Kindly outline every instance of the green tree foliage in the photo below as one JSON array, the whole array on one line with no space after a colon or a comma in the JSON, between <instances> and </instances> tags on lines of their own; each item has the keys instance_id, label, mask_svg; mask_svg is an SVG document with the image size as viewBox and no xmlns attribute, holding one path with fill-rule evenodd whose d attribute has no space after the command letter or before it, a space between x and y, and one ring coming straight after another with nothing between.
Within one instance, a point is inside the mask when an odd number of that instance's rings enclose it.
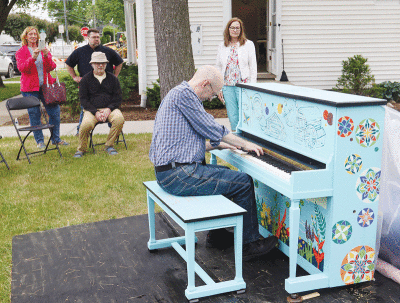
<instances>
[{"instance_id":1,"label":"green tree foliage","mask_svg":"<svg viewBox=\"0 0 400 303\"><path fill-rule=\"evenodd\" d=\"M88 14L89 9L92 5L91 1L87 0L82 1L66 1L66 9L67 25L75 25L81 28L82 27L88 24L93 15ZM63 1L49 0L46 5L50 16L55 18L60 24L65 24L64 13L64 6Z\"/></svg>"},{"instance_id":2,"label":"green tree foliage","mask_svg":"<svg viewBox=\"0 0 400 303\"><path fill-rule=\"evenodd\" d=\"M72 41L83 42L84 39L80 32L81 28L79 26L75 25L71 25L69 26L68 27L68 31L69 41Z\"/></svg>"},{"instance_id":3,"label":"green tree foliage","mask_svg":"<svg viewBox=\"0 0 400 303\"><path fill-rule=\"evenodd\" d=\"M112 23L116 25L123 31L125 30L125 25L124 4L124 0L96 0L96 12L97 18L103 22L103 24L107 24Z\"/></svg>"},{"instance_id":4,"label":"green tree foliage","mask_svg":"<svg viewBox=\"0 0 400 303\"><path fill-rule=\"evenodd\" d=\"M30 15L23 13L20 13L16 14L10 14L7 19L7 21L4 27L4 29L5 33L11 35L16 41L20 41L21 40L20 36L25 28L28 26L32 26L32 18Z\"/></svg>"},{"instance_id":5,"label":"green tree foliage","mask_svg":"<svg viewBox=\"0 0 400 303\"><path fill-rule=\"evenodd\" d=\"M375 83L375 79L371 72L369 65L365 63L369 60L360 55L355 55L354 57L350 57L346 60L342 61L342 74L337 83L336 89L341 91L345 93L349 93L359 95L366 95L370 94L372 88L374 83Z\"/></svg>"},{"instance_id":6,"label":"green tree foliage","mask_svg":"<svg viewBox=\"0 0 400 303\"><path fill-rule=\"evenodd\" d=\"M21 39L20 37L24 29L29 26L36 26L40 30L46 30L46 42L53 42L57 36L58 30L58 24L54 23L34 17L24 13L18 13L16 14L10 14L5 25L4 29L5 33L11 35L16 41L20 41Z\"/></svg>"},{"instance_id":7,"label":"green tree foliage","mask_svg":"<svg viewBox=\"0 0 400 303\"><path fill-rule=\"evenodd\" d=\"M104 43L107 43L113 41L114 41L114 36L115 38L118 30L117 29L110 26L107 26L103 28L103 32L102 33L103 37L106 37L107 42Z\"/></svg>"}]
</instances>

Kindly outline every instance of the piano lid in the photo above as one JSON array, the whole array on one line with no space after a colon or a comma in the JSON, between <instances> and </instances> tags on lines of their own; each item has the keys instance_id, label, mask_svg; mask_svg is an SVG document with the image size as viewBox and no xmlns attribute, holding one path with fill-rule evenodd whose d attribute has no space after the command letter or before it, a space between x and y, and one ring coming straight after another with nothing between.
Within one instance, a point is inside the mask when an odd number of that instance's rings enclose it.
<instances>
[{"instance_id":1,"label":"piano lid","mask_svg":"<svg viewBox=\"0 0 400 303\"><path fill-rule=\"evenodd\" d=\"M366 106L375 105L386 105L388 101L384 99L372 98L368 97L323 90L303 87L286 84L272 83L254 83L252 84L237 84L236 86L279 96L312 102L329 105L329 106L340 107Z\"/></svg>"}]
</instances>

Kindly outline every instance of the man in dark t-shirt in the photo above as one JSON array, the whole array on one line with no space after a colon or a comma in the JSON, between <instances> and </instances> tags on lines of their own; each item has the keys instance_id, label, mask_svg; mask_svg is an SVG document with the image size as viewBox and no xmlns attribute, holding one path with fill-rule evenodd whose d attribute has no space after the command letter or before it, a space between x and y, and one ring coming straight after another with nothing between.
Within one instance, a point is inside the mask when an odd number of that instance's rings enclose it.
<instances>
[{"instance_id":1,"label":"man in dark t-shirt","mask_svg":"<svg viewBox=\"0 0 400 303\"><path fill-rule=\"evenodd\" d=\"M67 66L67 70L75 82L79 83L84 75L88 73L94 71L90 63L91 57L94 52L100 52L105 53L106 57L108 61L106 68L106 72L114 73L117 78L119 74L122 67L123 60L117 52L110 48L100 44L100 35L98 29L89 29L87 33L88 40L88 44L84 46L78 48L72 52L65 62ZM77 129L77 133L79 133L80 124L81 124L83 116L83 112L81 108L80 120ZM77 65L79 76L75 73L74 67Z\"/></svg>"}]
</instances>

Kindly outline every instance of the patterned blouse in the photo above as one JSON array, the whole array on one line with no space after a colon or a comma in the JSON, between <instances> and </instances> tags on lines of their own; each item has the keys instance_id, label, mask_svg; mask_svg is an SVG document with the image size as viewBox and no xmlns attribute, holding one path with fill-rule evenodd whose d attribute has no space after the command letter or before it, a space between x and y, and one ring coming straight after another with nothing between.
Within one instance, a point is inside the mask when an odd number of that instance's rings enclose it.
<instances>
[{"instance_id":1,"label":"patterned blouse","mask_svg":"<svg viewBox=\"0 0 400 303\"><path fill-rule=\"evenodd\" d=\"M230 51L224 77L224 85L230 86L234 86L238 83L247 83L248 79L241 79L241 75L239 67L238 54L237 50L238 46L238 42L237 44L232 45Z\"/></svg>"}]
</instances>

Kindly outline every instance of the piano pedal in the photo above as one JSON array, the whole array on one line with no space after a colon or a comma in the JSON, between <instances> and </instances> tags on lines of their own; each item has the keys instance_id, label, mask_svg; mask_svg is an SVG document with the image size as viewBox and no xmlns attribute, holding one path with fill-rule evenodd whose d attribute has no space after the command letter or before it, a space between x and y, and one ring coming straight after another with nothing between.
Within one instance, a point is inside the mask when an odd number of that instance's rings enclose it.
<instances>
[{"instance_id":1,"label":"piano pedal","mask_svg":"<svg viewBox=\"0 0 400 303\"><path fill-rule=\"evenodd\" d=\"M287 302L292 303L299 303L304 301L308 299L314 298L319 296L321 295L317 292L315 292L310 294L302 296L301 296L298 294L291 294L291 295L287 297Z\"/></svg>"},{"instance_id":2,"label":"piano pedal","mask_svg":"<svg viewBox=\"0 0 400 303\"><path fill-rule=\"evenodd\" d=\"M193 299L188 301L190 303L195 303L199 302L199 301L198 297L197 299Z\"/></svg>"},{"instance_id":3,"label":"piano pedal","mask_svg":"<svg viewBox=\"0 0 400 303\"><path fill-rule=\"evenodd\" d=\"M244 289L240 290L239 291L238 289L237 294L242 294L246 292L246 290Z\"/></svg>"}]
</instances>

